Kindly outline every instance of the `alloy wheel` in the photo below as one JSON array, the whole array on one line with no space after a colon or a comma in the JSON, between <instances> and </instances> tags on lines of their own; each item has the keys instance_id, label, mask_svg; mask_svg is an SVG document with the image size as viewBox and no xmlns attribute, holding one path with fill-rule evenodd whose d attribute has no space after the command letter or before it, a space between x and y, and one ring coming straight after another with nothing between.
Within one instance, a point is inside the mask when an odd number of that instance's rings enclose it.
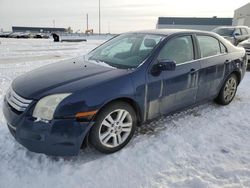
<instances>
[{"instance_id":1,"label":"alloy wheel","mask_svg":"<svg viewBox=\"0 0 250 188\"><path fill-rule=\"evenodd\" d=\"M224 88L223 96L225 101L228 102L232 100L236 92L237 88L237 82L235 78L233 77L232 77L228 79Z\"/></svg>"},{"instance_id":2,"label":"alloy wheel","mask_svg":"<svg viewBox=\"0 0 250 188\"><path fill-rule=\"evenodd\" d=\"M132 118L131 114L127 111L123 109L118 109L114 111L113 111L106 116L102 122L99 131L99 139L102 144L103 145L110 148L114 148L117 147L126 141L126 140L129 136L132 130L133 121Z\"/></svg>"}]
</instances>

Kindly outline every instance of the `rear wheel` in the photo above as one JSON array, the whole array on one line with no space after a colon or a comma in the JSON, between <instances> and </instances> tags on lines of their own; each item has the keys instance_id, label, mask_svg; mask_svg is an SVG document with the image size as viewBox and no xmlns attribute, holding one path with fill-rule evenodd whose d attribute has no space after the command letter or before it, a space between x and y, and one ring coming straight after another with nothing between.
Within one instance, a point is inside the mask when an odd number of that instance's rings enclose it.
<instances>
[{"instance_id":1,"label":"rear wheel","mask_svg":"<svg viewBox=\"0 0 250 188\"><path fill-rule=\"evenodd\" d=\"M218 97L216 98L216 102L222 105L227 105L234 99L237 89L238 83L238 79L236 75L235 74L231 74L227 79L222 87Z\"/></svg>"},{"instance_id":2,"label":"rear wheel","mask_svg":"<svg viewBox=\"0 0 250 188\"><path fill-rule=\"evenodd\" d=\"M90 141L93 146L99 151L105 153L112 153L117 151L124 147L128 143L132 137L135 131L136 125L137 120L135 111L130 105L124 102L115 102L107 106L97 115L96 122L94 126L90 132Z\"/></svg>"}]
</instances>

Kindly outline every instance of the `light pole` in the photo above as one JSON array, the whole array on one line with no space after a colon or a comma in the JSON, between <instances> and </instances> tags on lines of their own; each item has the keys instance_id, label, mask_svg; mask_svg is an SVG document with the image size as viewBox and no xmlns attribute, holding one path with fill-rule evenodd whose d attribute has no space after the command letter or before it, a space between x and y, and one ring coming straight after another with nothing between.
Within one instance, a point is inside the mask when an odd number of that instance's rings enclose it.
<instances>
[{"instance_id":1,"label":"light pole","mask_svg":"<svg viewBox=\"0 0 250 188\"><path fill-rule=\"evenodd\" d=\"M110 35L110 22L108 22L108 32Z\"/></svg>"},{"instance_id":2,"label":"light pole","mask_svg":"<svg viewBox=\"0 0 250 188\"><path fill-rule=\"evenodd\" d=\"M99 36L101 33L101 6L100 8L101 5L100 0L99 1Z\"/></svg>"},{"instance_id":3,"label":"light pole","mask_svg":"<svg viewBox=\"0 0 250 188\"><path fill-rule=\"evenodd\" d=\"M53 26L55 29L55 18L53 21Z\"/></svg>"},{"instance_id":4,"label":"light pole","mask_svg":"<svg viewBox=\"0 0 250 188\"><path fill-rule=\"evenodd\" d=\"M86 22L87 26L87 32L89 29L88 17L88 13L86 16L87 24Z\"/></svg>"}]
</instances>

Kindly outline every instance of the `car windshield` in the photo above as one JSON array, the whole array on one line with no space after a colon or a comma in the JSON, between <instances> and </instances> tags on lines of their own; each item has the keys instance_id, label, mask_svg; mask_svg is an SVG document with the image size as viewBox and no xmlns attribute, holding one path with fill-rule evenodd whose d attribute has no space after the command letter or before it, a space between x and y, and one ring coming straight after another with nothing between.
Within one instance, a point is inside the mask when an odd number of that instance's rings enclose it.
<instances>
[{"instance_id":1,"label":"car windshield","mask_svg":"<svg viewBox=\"0 0 250 188\"><path fill-rule=\"evenodd\" d=\"M163 37L158 35L146 34L123 34L116 37L105 43L88 54L86 57L88 61L103 62L109 65L114 67L123 69L134 68L138 67L149 55L161 40Z\"/></svg>"},{"instance_id":2,"label":"car windshield","mask_svg":"<svg viewBox=\"0 0 250 188\"><path fill-rule=\"evenodd\" d=\"M233 35L234 29L235 28L217 28L219 29L215 29L214 32L222 36L227 36L231 37Z\"/></svg>"}]
</instances>

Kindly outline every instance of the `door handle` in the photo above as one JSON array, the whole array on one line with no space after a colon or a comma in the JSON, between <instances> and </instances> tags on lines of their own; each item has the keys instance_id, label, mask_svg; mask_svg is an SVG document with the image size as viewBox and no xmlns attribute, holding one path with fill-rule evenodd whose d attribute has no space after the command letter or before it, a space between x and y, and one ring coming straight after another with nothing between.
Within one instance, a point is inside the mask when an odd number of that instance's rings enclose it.
<instances>
[{"instance_id":1,"label":"door handle","mask_svg":"<svg viewBox=\"0 0 250 188\"><path fill-rule=\"evenodd\" d=\"M190 74L194 74L200 69L191 69L190 72Z\"/></svg>"}]
</instances>

